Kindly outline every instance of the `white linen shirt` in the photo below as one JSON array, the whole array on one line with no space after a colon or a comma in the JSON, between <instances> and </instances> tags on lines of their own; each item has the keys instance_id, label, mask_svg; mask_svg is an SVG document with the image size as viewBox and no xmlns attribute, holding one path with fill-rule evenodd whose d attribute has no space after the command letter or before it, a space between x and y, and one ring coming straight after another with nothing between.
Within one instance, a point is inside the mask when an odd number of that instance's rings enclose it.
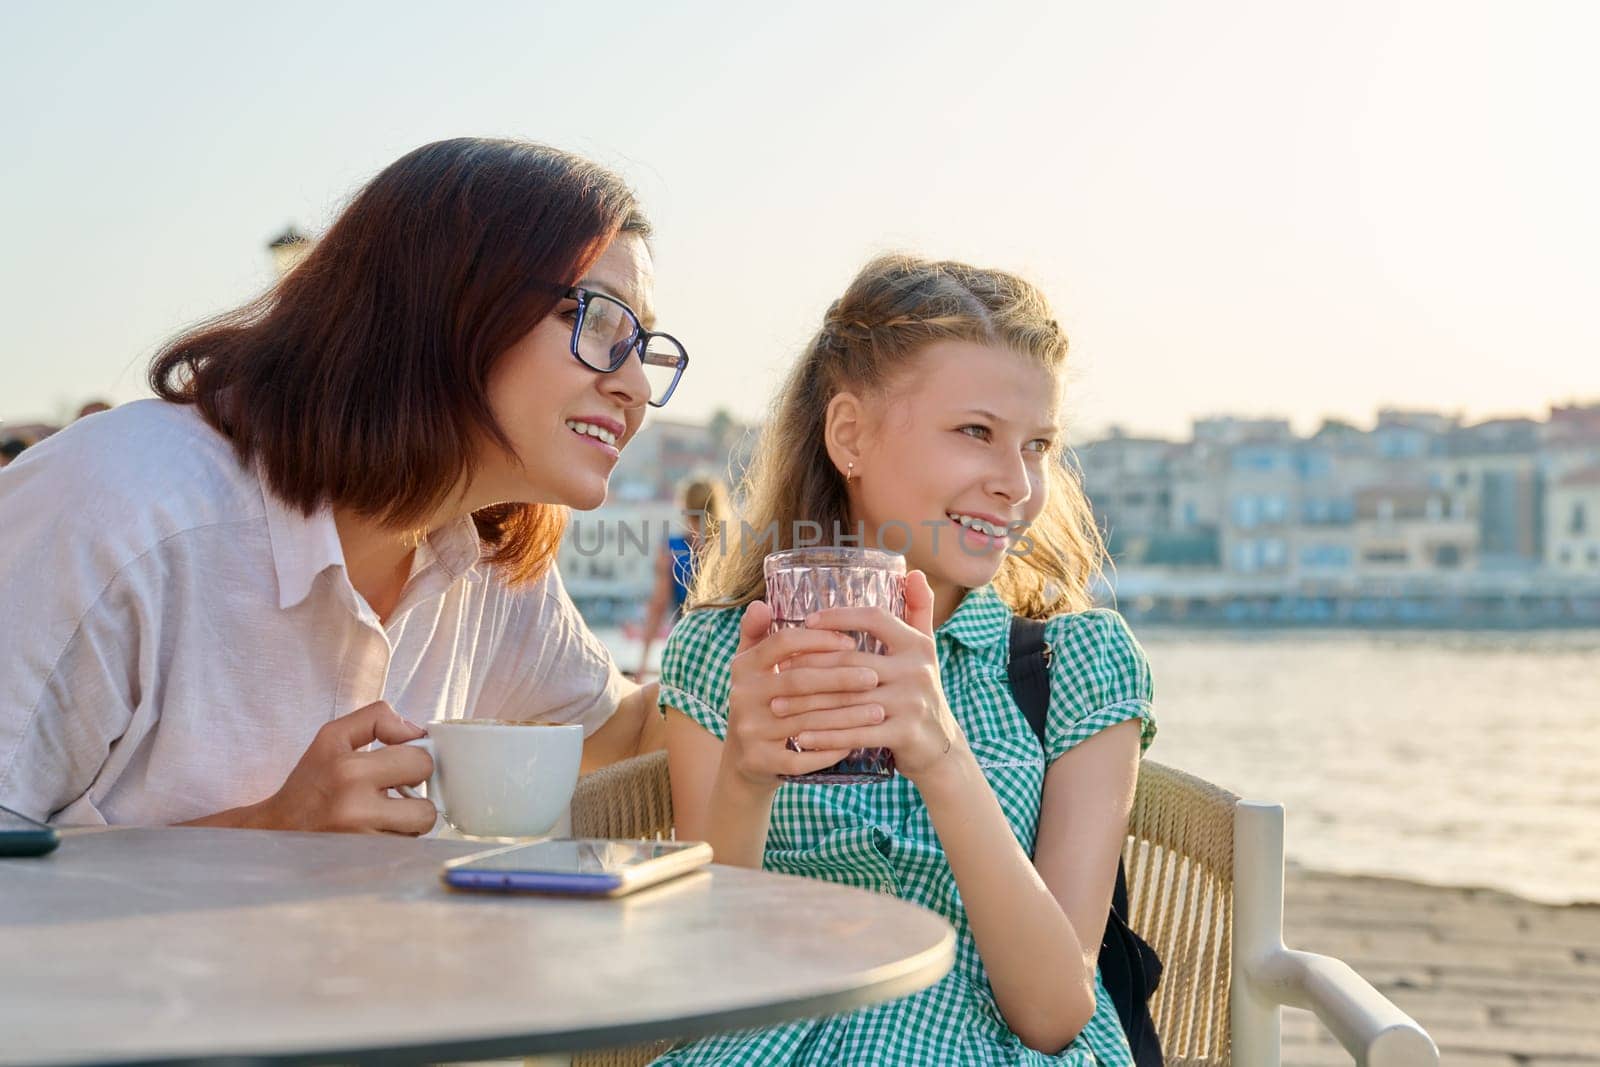
<instances>
[{"instance_id":1,"label":"white linen shirt","mask_svg":"<svg viewBox=\"0 0 1600 1067\"><path fill-rule=\"evenodd\" d=\"M82 420L25 452L0 475L0 804L58 825L172 824L265 799L278 790L323 723L383 698L413 722L462 717L578 722L592 735L631 688L573 606L556 571L521 589L508 589L485 561L470 517L434 533L419 547L399 605L384 625L350 583L330 510L307 517L275 496L194 408L146 399Z\"/></svg>"}]
</instances>

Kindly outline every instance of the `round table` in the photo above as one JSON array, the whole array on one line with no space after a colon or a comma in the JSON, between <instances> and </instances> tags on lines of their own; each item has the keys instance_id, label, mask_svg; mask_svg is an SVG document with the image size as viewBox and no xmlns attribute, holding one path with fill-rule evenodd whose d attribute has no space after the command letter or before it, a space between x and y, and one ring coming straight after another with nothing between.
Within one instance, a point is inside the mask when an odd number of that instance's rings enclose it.
<instances>
[{"instance_id":1,"label":"round table","mask_svg":"<svg viewBox=\"0 0 1600 1067\"><path fill-rule=\"evenodd\" d=\"M954 933L941 917L892 897L813 880L719 866L612 901L456 892L438 880L442 861L486 848L482 842L172 827L68 834L50 857L0 860L0 1064L256 1061L428 1062L571 1051L744 1028L845 1011L910 994L939 980L953 963Z\"/></svg>"}]
</instances>

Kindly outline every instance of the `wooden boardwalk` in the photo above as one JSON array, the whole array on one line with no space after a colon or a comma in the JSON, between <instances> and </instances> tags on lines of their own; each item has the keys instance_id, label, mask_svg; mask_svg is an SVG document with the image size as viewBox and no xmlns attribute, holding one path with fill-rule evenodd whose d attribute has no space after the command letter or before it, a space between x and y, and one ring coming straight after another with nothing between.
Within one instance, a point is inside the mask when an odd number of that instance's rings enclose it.
<instances>
[{"instance_id":1,"label":"wooden boardwalk","mask_svg":"<svg viewBox=\"0 0 1600 1067\"><path fill-rule=\"evenodd\" d=\"M1600 1067L1600 906L1550 907L1489 890L1428 887L1395 880L1350 877L1290 869L1286 894L1286 942L1293 947L1337 956L1347 962L1425 1027L1440 1047L1442 1067ZM1309 1012L1285 1010L1283 1026L1283 1063L1288 1067L1319 1067L1352 1062Z\"/></svg>"}]
</instances>

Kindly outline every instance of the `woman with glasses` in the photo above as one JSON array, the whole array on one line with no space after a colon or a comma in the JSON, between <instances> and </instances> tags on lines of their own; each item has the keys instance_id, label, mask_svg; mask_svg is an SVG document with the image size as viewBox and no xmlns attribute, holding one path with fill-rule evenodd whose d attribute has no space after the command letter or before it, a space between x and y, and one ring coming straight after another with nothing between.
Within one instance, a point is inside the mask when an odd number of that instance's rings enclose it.
<instances>
[{"instance_id":1,"label":"woman with glasses","mask_svg":"<svg viewBox=\"0 0 1600 1067\"><path fill-rule=\"evenodd\" d=\"M587 768L660 746L653 688L627 683L574 608L553 565L569 507L592 509L605 500L608 478L648 407L666 404L688 363L682 345L654 328L649 227L626 185L594 163L532 143L460 139L425 145L392 164L363 189L301 263L260 298L174 340L155 356L149 377L157 396L75 424L29 452L0 475L0 611L31 621L0 648L0 805L60 824L194 824L421 834L435 823L433 805L391 791L426 780L432 761L411 741L428 719L462 717L583 723Z\"/></svg>"}]
</instances>

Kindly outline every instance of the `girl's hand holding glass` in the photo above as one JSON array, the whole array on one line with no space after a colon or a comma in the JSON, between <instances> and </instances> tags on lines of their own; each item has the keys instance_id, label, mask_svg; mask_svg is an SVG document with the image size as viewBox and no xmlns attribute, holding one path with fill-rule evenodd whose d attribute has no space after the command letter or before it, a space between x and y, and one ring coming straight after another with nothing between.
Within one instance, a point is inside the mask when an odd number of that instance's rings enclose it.
<instances>
[{"instance_id":1,"label":"girl's hand holding glass","mask_svg":"<svg viewBox=\"0 0 1600 1067\"><path fill-rule=\"evenodd\" d=\"M853 651L808 653L794 660L791 670L838 670L855 667L873 669L880 679L876 690L865 697L885 709L882 723L824 732L808 729L792 731L802 750L825 744L834 749L886 747L893 751L896 768L915 783L956 747L965 745L965 738L946 701L940 676L932 626L933 593L922 571L911 571L905 579L905 621L880 608L829 608L806 617L807 630L789 632L868 631L888 649L883 655ZM794 717L792 723L838 704L829 694L809 694L775 701L774 711Z\"/></svg>"},{"instance_id":2,"label":"girl's hand holding glass","mask_svg":"<svg viewBox=\"0 0 1600 1067\"><path fill-rule=\"evenodd\" d=\"M729 717L723 757L743 779L754 786L777 788L782 777L810 773L838 762L856 746L852 743L835 743L835 739L884 720L884 709L876 697L883 657L853 652L856 640L831 629L794 628L769 634L772 613L766 602L752 601L742 617L739 645L730 667ZM848 664L804 663L805 659L843 654L846 649L857 658ZM788 739L802 732L813 741L797 752L788 747ZM795 703L801 700L817 701L815 708Z\"/></svg>"}]
</instances>

